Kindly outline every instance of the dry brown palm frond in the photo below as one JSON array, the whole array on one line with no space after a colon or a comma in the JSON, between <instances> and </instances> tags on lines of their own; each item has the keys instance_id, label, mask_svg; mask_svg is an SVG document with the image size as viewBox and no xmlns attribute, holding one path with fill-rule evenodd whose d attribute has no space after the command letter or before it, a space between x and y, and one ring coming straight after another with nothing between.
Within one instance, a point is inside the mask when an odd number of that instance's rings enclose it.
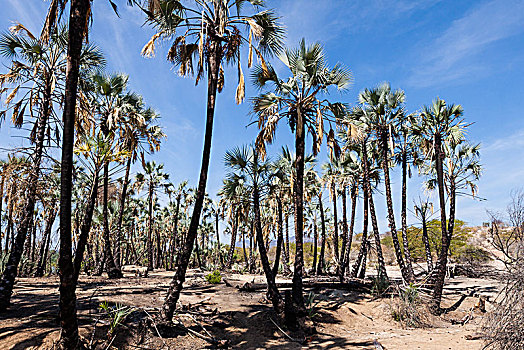
<instances>
[{"instance_id":1,"label":"dry brown palm frond","mask_svg":"<svg viewBox=\"0 0 524 350\"><path fill-rule=\"evenodd\" d=\"M35 37L25 26L18 22L15 23L15 24L10 27L9 26L9 31L15 35L22 31L24 31L27 35L29 37L33 40L37 39Z\"/></svg>"},{"instance_id":2,"label":"dry brown palm frond","mask_svg":"<svg viewBox=\"0 0 524 350\"><path fill-rule=\"evenodd\" d=\"M244 77L241 66L240 59L238 65L239 82L236 91L236 95L235 99L237 104L241 104L243 102L245 95L245 84Z\"/></svg>"},{"instance_id":3,"label":"dry brown palm frond","mask_svg":"<svg viewBox=\"0 0 524 350\"><path fill-rule=\"evenodd\" d=\"M141 52L141 55L145 57L150 58L155 56L155 42L163 33L163 31L160 31L152 36L151 38L146 44L143 48Z\"/></svg>"}]
</instances>

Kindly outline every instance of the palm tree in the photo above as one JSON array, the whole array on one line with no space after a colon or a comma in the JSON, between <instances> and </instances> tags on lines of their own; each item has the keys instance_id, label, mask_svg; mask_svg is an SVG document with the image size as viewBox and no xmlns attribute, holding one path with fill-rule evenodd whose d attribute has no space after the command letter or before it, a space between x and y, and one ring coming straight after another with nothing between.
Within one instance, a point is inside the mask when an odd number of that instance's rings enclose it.
<instances>
[{"instance_id":1,"label":"palm tree","mask_svg":"<svg viewBox=\"0 0 524 350\"><path fill-rule=\"evenodd\" d=\"M261 194L265 193L268 185L268 177L270 164L259 159L256 149L251 147L243 147L241 148L236 148L227 152L224 158L225 165L230 171L226 177L229 184L242 183L251 194L257 243L261 261L268 285L268 297L272 302L274 308L277 313L283 312L282 300L277 288L274 275L268 259L262 230L260 204L261 198Z\"/></svg>"},{"instance_id":2,"label":"palm tree","mask_svg":"<svg viewBox=\"0 0 524 350\"><path fill-rule=\"evenodd\" d=\"M338 213L337 206L337 184L341 176L341 165L339 159L330 159L330 161L321 165L324 170L324 182L326 186L329 191L333 206L334 229L333 236L333 251L335 262L337 265L337 273L340 269L339 250Z\"/></svg>"},{"instance_id":3,"label":"palm tree","mask_svg":"<svg viewBox=\"0 0 524 350\"><path fill-rule=\"evenodd\" d=\"M81 52L88 21L90 6L90 0L71 0L68 37L67 65L65 88L63 122L62 152L61 159L60 204L60 247L59 260L60 282L60 302L59 300L61 333L60 348L65 349L75 349L79 347L78 328L76 313L76 301L73 264L72 259L71 228L71 204L73 157L73 150L75 139L75 115Z\"/></svg>"},{"instance_id":4,"label":"palm tree","mask_svg":"<svg viewBox=\"0 0 524 350\"><path fill-rule=\"evenodd\" d=\"M153 226L153 220L154 216L153 207L153 202L159 190L165 188L169 175L163 172L164 164L157 164L153 161L148 161L143 166L144 171L136 174L136 185L139 190L145 188L147 192L148 210L148 228L147 245L148 267L149 270L153 270L153 268L160 268L161 254L160 244L161 244L159 231L157 229L157 256L153 259L153 248L152 244Z\"/></svg>"},{"instance_id":5,"label":"palm tree","mask_svg":"<svg viewBox=\"0 0 524 350\"><path fill-rule=\"evenodd\" d=\"M339 148L336 142L333 129L328 132L324 132L324 121L334 122L345 113L345 107L339 103L332 103L320 97L332 87L336 87L340 90L347 88L351 80L350 72L338 64L332 69L326 66L326 59L321 45L317 43L308 47L303 39L298 48L293 50L286 50L279 58L289 68L291 75L288 79L282 80L272 67L257 66L253 75L255 85L262 89L272 83L273 91L261 94L253 99L253 110L258 118L258 124L261 129L256 141L257 148L261 156L265 157L265 144L272 142L278 122L283 118L287 119L292 130L295 134L295 151L296 155L295 168L295 180L293 184L293 198L295 213L295 240L296 246L292 292L292 301L293 305L286 309L290 311L286 317L288 325L292 328L301 327L305 316L305 310L303 296L302 278L304 265L303 254L304 196L303 192L305 151L305 133L307 129L313 137L313 154L317 155L325 133L327 134L327 142L335 154L339 154ZM300 324L294 322L298 317Z\"/></svg>"},{"instance_id":6,"label":"palm tree","mask_svg":"<svg viewBox=\"0 0 524 350\"><path fill-rule=\"evenodd\" d=\"M40 41L20 23L11 28L12 33L3 35L0 40L0 54L12 60L13 63L9 72L0 76L0 88L5 84L12 84L12 90L5 102L12 110L12 117L15 127L21 128L27 113L33 118L33 109L37 110L36 120L32 128L30 139L34 146L34 150L32 154L32 167L27 179L27 193L25 205L19 223L15 243L10 255L0 282L0 311L5 310L9 305L13 287L27 234L32 224L32 219L35 207L38 182L40 176L47 132L50 127L50 119L54 116L53 103L61 101L63 92L59 87L65 78L64 71L66 66L67 32L64 27L53 30L48 41ZM88 70L98 65L103 65L104 61L98 49L93 46L85 47L82 51L82 45L79 50L79 64L83 70ZM54 131L58 134L57 126ZM5 114L4 110L0 114Z\"/></svg>"},{"instance_id":7,"label":"palm tree","mask_svg":"<svg viewBox=\"0 0 524 350\"><path fill-rule=\"evenodd\" d=\"M148 15L148 22L158 31L145 46L142 52L145 56L152 56L154 52L155 40L175 38L166 58L178 67L181 75L193 74L193 58L197 58L196 83L202 78L206 69L208 78L206 127L201 168L193 212L184 247L178 257L177 269L162 309L162 318L167 321L171 320L185 279L185 275L200 222L200 217L205 196L211 146L212 132L215 109L216 93L222 90L224 82L223 62L238 64L239 82L236 93L236 102L241 103L244 98L245 84L240 62L241 46L248 44L248 67L252 64L253 50L264 65L263 54L270 54L281 50L281 40L283 36L283 28L277 23L277 19L271 11L263 10L263 1L253 2L253 14L249 15L243 14L245 1L239 0L214 1L210 2L198 0L183 2L179 0L160 0L156 1L148 1L148 8L144 9ZM244 28L248 30L248 38L243 32Z\"/></svg>"},{"instance_id":8,"label":"palm tree","mask_svg":"<svg viewBox=\"0 0 524 350\"><path fill-rule=\"evenodd\" d=\"M403 106L405 95L402 90L398 90L392 91L389 83L384 83L373 89L366 89L359 94L359 101L360 105L365 111L365 121L369 126L368 131L372 132L378 142L381 155L381 165L384 176L384 185L385 189L389 228L391 233L396 257L404 280L410 282L414 281L414 276L412 266L404 260L399 242L394 215L393 204L389 171L390 165L389 166L390 151L393 152L393 140L396 136L396 130L400 117L404 113Z\"/></svg>"}]
</instances>

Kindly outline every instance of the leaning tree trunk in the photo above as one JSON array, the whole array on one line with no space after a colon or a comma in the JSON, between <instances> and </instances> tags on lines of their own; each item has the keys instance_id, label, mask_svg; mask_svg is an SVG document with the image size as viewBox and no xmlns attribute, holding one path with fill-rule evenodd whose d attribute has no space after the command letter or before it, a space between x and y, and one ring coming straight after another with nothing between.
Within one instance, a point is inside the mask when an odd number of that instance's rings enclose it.
<instances>
[{"instance_id":1,"label":"leaning tree trunk","mask_svg":"<svg viewBox=\"0 0 524 350\"><path fill-rule=\"evenodd\" d=\"M412 260L411 253L409 247L407 232L407 177L407 152L405 148L404 148L402 152L402 178L401 211L401 216L402 234L404 253L406 268L409 274L414 278L414 274L412 264ZM405 144L404 147L407 147Z\"/></svg>"},{"instance_id":2,"label":"leaning tree trunk","mask_svg":"<svg viewBox=\"0 0 524 350\"><path fill-rule=\"evenodd\" d=\"M259 193L258 188L257 180L255 180L253 186L253 200L254 214L255 228L260 256L260 260L265 274L268 287L267 294L269 300L271 300L274 309L277 314L281 313L283 308L281 296L280 295L275 282L275 275L274 275L269 262L266 249L264 242L262 229L260 215Z\"/></svg>"},{"instance_id":3,"label":"leaning tree trunk","mask_svg":"<svg viewBox=\"0 0 524 350\"><path fill-rule=\"evenodd\" d=\"M228 253L228 258L226 264L226 269L230 269L233 261L236 243L237 234L239 221L238 217L239 215L239 208L235 209L237 210L233 209L234 216L233 221L233 222L231 239L229 252Z\"/></svg>"},{"instance_id":4,"label":"leaning tree trunk","mask_svg":"<svg viewBox=\"0 0 524 350\"><path fill-rule=\"evenodd\" d=\"M47 257L48 252L51 238L51 234L53 225L56 218L57 210L54 204L52 204L50 209L49 209L45 224L42 243L39 256L39 259L35 273L35 277L42 277L44 273Z\"/></svg>"},{"instance_id":5,"label":"leaning tree trunk","mask_svg":"<svg viewBox=\"0 0 524 350\"><path fill-rule=\"evenodd\" d=\"M94 176L93 182L86 208L80 229L80 233L75 254L74 261L74 278L75 286L78 279L83 259L84 253L89 236L90 231L92 224L92 219L95 207L98 191L99 176L98 171L95 171Z\"/></svg>"},{"instance_id":6,"label":"leaning tree trunk","mask_svg":"<svg viewBox=\"0 0 524 350\"><path fill-rule=\"evenodd\" d=\"M367 192L368 191L364 190L363 209L363 227L362 240L358 256L352 268L351 276L355 279L358 275L360 269L361 271L361 267L367 254L368 230L368 222L369 218L368 207L368 201ZM365 272L365 267L363 267L363 268Z\"/></svg>"},{"instance_id":7,"label":"leaning tree trunk","mask_svg":"<svg viewBox=\"0 0 524 350\"><path fill-rule=\"evenodd\" d=\"M127 194L127 190L129 181L130 169L132 161L132 156L129 157L126 163L126 170L121 194L119 211L118 215L117 224L115 232L116 238L116 246L114 259L116 267L119 269L121 268L121 253L122 231L122 226L123 218L125 210L125 205Z\"/></svg>"},{"instance_id":8,"label":"leaning tree trunk","mask_svg":"<svg viewBox=\"0 0 524 350\"><path fill-rule=\"evenodd\" d=\"M343 279L345 271L346 265L345 259L346 253L346 248L348 236L347 213L347 202L346 187L342 184L342 209L343 213L342 228L342 245L340 255L340 259L338 267L338 274L341 280Z\"/></svg>"},{"instance_id":9,"label":"leaning tree trunk","mask_svg":"<svg viewBox=\"0 0 524 350\"><path fill-rule=\"evenodd\" d=\"M425 216L423 216L422 219L422 238L425 249L428 274L432 272L433 270L433 261L429 241L427 228L427 224Z\"/></svg>"},{"instance_id":10,"label":"leaning tree trunk","mask_svg":"<svg viewBox=\"0 0 524 350\"><path fill-rule=\"evenodd\" d=\"M435 135L434 143L436 158L436 167L439 201L441 216L441 248L434 272L432 275L432 281L434 288L430 308L433 313L439 314L441 310L440 305L446 272L447 264L447 256L450 243L446 225L447 219L446 214L444 174L442 161L443 162L445 156L442 147L440 135Z\"/></svg>"},{"instance_id":11,"label":"leaning tree trunk","mask_svg":"<svg viewBox=\"0 0 524 350\"><path fill-rule=\"evenodd\" d=\"M37 128L34 153L32 166L27 179L27 189L26 202L23 209L16 237L0 281L0 312L4 312L10 304L11 296L18 270L18 266L21 259L27 234L32 226L32 220L34 213L38 182L40 175L40 171L47 125L49 116L51 112L51 77L47 77L45 89L42 101L42 109L37 122Z\"/></svg>"},{"instance_id":12,"label":"leaning tree trunk","mask_svg":"<svg viewBox=\"0 0 524 350\"><path fill-rule=\"evenodd\" d=\"M67 56L67 67L66 76L63 121L62 155L61 164L60 201L60 248L59 253L60 299L59 303L61 332L60 343L60 349L76 349L80 346L79 342L77 316L74 274L72 259L71 226L71 214L72 180L74 136L76 98L79 73L80 56L84 34L86 29L90 0L71 0L69 27L68 33L69 41Z\"/></svg>"},{"instance_id":13,"label":"leaning tree trunk","mask_svg":"<svg viewBox=\"0 0 524 350\"><path fill-rule=\"evenodd\" d=\"M278 216L277 223L277 239L276 252L274 264L273 269L273 276L276 278L278 271L280 260L280 256L282 251L283 239L283 222L282 203L280 197L277 195L276 199Z\"/></svg>"},{"instance_id":14,"label":"leaning tree trunk","mask_svg":"<svg viewBox=\"0 0 524 350\"><path fill-rule=\"evenodd\" d=\"M325 218L322 199L322 193L320 193L319 196L319 206L321 218L321 247L318 265L317 266L317 275L321 275L324 273L325 263L325 258L326 236L326 229Z\"/></svg>"},{"instance_id":15,"label":"leaning tree trunk","mask_svg":"<svg viewBox=\"0 0 524 350\"><path fill-rule=\"evenodd\" d=\"M182 289L194 242L197 235L207 182L208 170L211 151L211 145L214 113L217 88L219 65L221 60L219 42L211 41L208 50L209 54L208 59L208 90L207 113L202 162L198 187L192 216L185 243L177 259L177 270L169 288L168 294L162 307L161 316L166 321L171 321L178 300Z\"/></svg>"},{"instance_id":16,"label":"leaning tree trunk","mask_svg":"<svg viewBox=\"0 0 524 350\"><path fill-rule=\"evenodd\" d=\"M290 252L289 231L289 215L286 215L284 223L285 223L285 240L283 248L283 271L285 275L290 275L291 271L289 266L290 260Z\"/></svg>"},{"instance_id":17,"label":"leaning tree trunk","mask_svg":"<svg viewBox=\"0 0 524 350\"><path fill-rule=\"evenodd\" d=\"M304 198L303 194L304 186L304 165L305 143L305 132L304 117L299 107L297 113L297 120L295 134L295 146L296 154L295 171L296 177L293 186L293 196L295 207L294 220L295 218L295 246L296 244L291 296L292 302L292 306L286 306L286 324L291 329L301 329L305 320L306 313L303 296L303 283L302 279L304 266L303 249L304 207Z\"/></svg>"},{"instance_id":18,"label":"leaning tree trunk","mask_svg":"<svg viewBox=\"0 0 524 350\"><path fill-rule=\"evenodd\" d=\"M369 164L367 154L367 140L364 140L362 144L362 149L364 168L364 195L368 198L368 202L369 206L374 237L375 241L378 264L378 270L379 278L383 278L387 280L388 278L385 266L384 258L382 252L379 230L377 221L371 188L371 185L369 175Z\"/></svg>"},{"instance_id":19,"label":"leaning tree trunk","mask_svg":"<svg viewBox=\"0 0 524 350\"><path fill-rule=\"evenodd\" d=\"M384 175L384 183L386 198L388 223L392 238L396 258L402 274L403 279L408 283L413 281L414 279L413 271L408 269L405 265L398 237L393 209L393 205L389 171L389 161L388 132L382 129L380 138L381 142L382 161L381 162Z\"/></svg>"},{"instance_id":20,"label":"leaning tree trunk","mask_svg":"<svg viewBox=\"0 0 524 350\"><path fill-rule=\"evenodd\" d=\"M350 255L353 235L354 231L355 217L356 213L357 193L357 185L358 184L354 183L351 188L351 219L347 243L347 247L344 253L345 254L344 259L344 264L342 265L342 269L341 278L343 279L345 273L349 266Z\"/></svg>"}]
</instances>

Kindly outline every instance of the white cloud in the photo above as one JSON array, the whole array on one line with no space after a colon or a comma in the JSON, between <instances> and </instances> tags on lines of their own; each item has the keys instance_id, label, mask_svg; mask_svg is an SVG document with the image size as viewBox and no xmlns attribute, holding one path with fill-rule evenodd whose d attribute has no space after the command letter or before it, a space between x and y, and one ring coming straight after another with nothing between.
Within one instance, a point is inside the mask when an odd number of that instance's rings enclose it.
<instances>
[{"instance_id":1,"label":"white cloud","mask_svg":"<svg viewBox=\"0 0 524 350\"><path fill-rule=\"evenodd\" d=\"M480 55L493 43L510 37L524 31L524 0L511 0L505 1L493 0L484 3L467 13L461 18L452 22L448 29L440 36L427 45L421 54L421 63L415 69L409 81L414 86L428 86L464 78L470 76L476 76L480 73L485 72L487 68Z\"/></svg>"}]
</instances>

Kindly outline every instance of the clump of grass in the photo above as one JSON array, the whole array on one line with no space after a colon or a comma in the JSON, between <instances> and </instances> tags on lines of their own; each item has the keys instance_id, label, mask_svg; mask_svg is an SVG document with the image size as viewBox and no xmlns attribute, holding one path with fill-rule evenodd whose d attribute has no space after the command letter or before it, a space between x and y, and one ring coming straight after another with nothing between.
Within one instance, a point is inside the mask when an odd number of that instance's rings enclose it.
<instances>
[{"instance_id":1,"label":"clump of grass","mask_svg":"<svg viewBox=\"0 0 524 350\"><path fill-rule=\"evenodd\" d=\"M207 275L205 277L208 282L212 284L217 284L221 282L221 274L219 270L215 270L214 272Z\"/></svg>"},{"instance_id":2,"label":"clump of grass","mask_svg":"<svg viewBox=\"0 0 524 350\"><path fill-rule=\"evenodd\" d=\"M305 303L306 309L307 314L310 319L316 316L317 314L317 307L321 300L317 300L317 295L311 291L310 291L305 299Z\"/></svg>"},{"instance_id":3,"label":"clump of grass","mask_svg":"<svg viewBox=\"0 0 524 350\"><path fill-rule=\"evenodd\" d=\"M98 306L105 311L107 315L110 320L110 324L109 335L113 335L119 327L125 320L128 315L133 312L133 308L118 303L113 306L109 306L109 304L105 301Z\"/></svg>"},{"instance_id":4,"label":"clump of grass","mask_svg":"<svg viewBox=\"0 0 524 350\"><path fill-rule=\"evenodd\" d=\"M376 277L372 277L372 284L373 282L372 290L372 294L377 296L381 296L382 295L389 289L390 285L388 278L381 273L380 274L380 270L378 274Z\"/></svg>"},{"instance_id":5,"label":"clump of grass","mask_svg":"<svg viewBox=\"0 0 524 350\"><path fill-rule=\"evenodd\" d=\"M418 289L415 285L411 284L404 288L399 287L398 290L397 297L393 296L390 305L392 318L396 321L400 323L405 327L410 327L419 328L429 326L429 323L426 318L427 313L421 300Z\"/></svg>"}]
</instances>

